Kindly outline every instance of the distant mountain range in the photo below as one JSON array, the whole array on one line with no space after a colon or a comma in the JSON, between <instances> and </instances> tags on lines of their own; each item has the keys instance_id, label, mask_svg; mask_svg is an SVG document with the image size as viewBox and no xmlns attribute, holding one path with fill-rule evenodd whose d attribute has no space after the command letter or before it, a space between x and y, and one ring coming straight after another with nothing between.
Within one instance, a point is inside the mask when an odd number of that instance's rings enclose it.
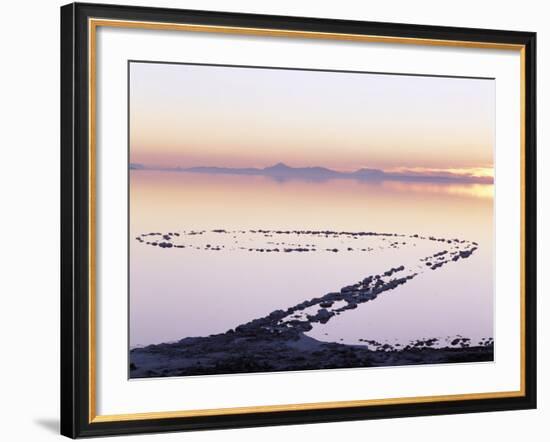
<instances>
[{"instance_id":1,"label":"distant mountain range","mask_svg":"<svg viewBox=\"0 0 550 442\"><path fill-rule=\"evenodd\" d=\"M450 183L454 182L467 183L480 183L489 184L493 183L493 177L481 177L443 172L437 174L431 173L409 172L387 172L380 169L363 168L352 172L344 172L332 170L324 167L292 167L280 162L272 166L261 168L235 168L208 166L203 166L186 168L176 167L172 168L162 167L149 167L142 164L130 163L130 170L152 170L191 173L266 176L281 181L296 179L312 181L323 181L331 179L350 179L374 181L406 181Z\"/></svg>"}]
</instances>

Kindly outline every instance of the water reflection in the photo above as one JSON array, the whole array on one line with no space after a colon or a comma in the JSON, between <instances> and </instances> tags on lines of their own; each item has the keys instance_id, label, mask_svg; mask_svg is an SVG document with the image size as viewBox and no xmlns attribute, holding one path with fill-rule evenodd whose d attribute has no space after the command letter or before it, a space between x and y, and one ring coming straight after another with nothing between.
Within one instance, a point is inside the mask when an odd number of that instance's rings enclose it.
<instances>
[{"instance_id":1,"label":"water reflection","mask_svg":"<svg viewBox=\"0 0 550 442\"><path fill-rule=\"evenodd\" d=\"M479 243L479 252L469 260L415 280L405 286L345 314L309 333L317 339L352 343L364 338L383 340L401 340L461 334L465 336L492 336L493 284L492 258L493 186L477 184L442 184L337 180L322 182L285 181L279 182L258 176L239 176L131 171L130 232L130 330L132 346L170 341L189 336L202 336L223 331L277 309L336 290L365 276L417 258L419 253L427 252L422 244L399 250L381 250L374 254L282 255L259 256L240 250L224 251L214 254L190 249L168 250L146 246L132 239L145 232L214 229L324 229L390 232L463 238Z\"/></svg>"}]
</instances>

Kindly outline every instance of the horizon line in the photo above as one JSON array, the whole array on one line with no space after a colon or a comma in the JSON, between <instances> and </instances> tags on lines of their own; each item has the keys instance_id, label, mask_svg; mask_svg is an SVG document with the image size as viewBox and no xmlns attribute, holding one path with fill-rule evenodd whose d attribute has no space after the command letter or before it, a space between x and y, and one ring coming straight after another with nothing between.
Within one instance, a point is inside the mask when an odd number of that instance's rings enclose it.
<instances>
[{"instance_id":1,"label":"horizon line","mask_svg":"<svg viewBox=\"0 0 550 442\"><path fill-rule=\"evenodd\" d=\"M494 184L493 167L434 168L421 168L415 167L409 168L405 166L386 169L363 167L350 171L335 170L324 166L290 166L282 162L278 162L269 166L261 167L241 167L207 166L202 165L186 167L176 166L159 166L130 162L128 170L141 170L192 173L266 176L279 179L297 179L320 180L337 179L388 180L419 181L458 182L488 184Z\"/></svg>"}]
</instances>

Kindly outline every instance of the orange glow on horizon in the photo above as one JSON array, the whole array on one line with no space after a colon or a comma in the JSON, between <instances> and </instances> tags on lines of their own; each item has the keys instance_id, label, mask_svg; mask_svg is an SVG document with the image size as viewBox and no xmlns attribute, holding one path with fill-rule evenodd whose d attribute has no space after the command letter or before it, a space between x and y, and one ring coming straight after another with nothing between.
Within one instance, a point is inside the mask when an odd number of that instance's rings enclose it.
<instances>
[{"instance_id":1,"label":"orange glow on horizon","mask_svg":"<svg viewBox=\"0 0 550 442\"><path fill-rule=\"evenodd\" d=\"M410 168L406 167L397 167L386 170L386 172L391 172L408 173L424 175L434 175L449 174L468 177L489 178L494 178L494 167L481 166L479 167L446 168L437 168L415 167Z\"/></svg>"}]
</instances>

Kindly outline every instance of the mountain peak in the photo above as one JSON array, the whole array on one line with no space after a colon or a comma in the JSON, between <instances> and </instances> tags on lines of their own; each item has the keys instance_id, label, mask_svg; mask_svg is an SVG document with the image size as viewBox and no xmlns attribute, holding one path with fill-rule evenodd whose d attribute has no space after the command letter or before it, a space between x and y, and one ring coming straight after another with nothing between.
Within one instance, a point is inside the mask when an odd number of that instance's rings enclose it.
<instances>
[{"instance_id":1,"label":"mountain peak","mask_svg":"<svg viewBox=\"0 0 550 442\"><path fill-rule=\"evenodd\" d=\"M285 169L291 169L291 167L287 165L282 162L278 162L278 163L272 166L265 168L271 170L280 169L278 170Z\"/></svg>"},{"instance_id":2,"label":"mountain peak","mask_svg":"<svg viewBox=\"0 0 550 442\"><path fill-rule=\"evenodd\" d=\"M353 174L358 175L384 175L385 173L383 170L379 169L365 168L361 168L354 172Z\"/></svg>"}]
</instances>

